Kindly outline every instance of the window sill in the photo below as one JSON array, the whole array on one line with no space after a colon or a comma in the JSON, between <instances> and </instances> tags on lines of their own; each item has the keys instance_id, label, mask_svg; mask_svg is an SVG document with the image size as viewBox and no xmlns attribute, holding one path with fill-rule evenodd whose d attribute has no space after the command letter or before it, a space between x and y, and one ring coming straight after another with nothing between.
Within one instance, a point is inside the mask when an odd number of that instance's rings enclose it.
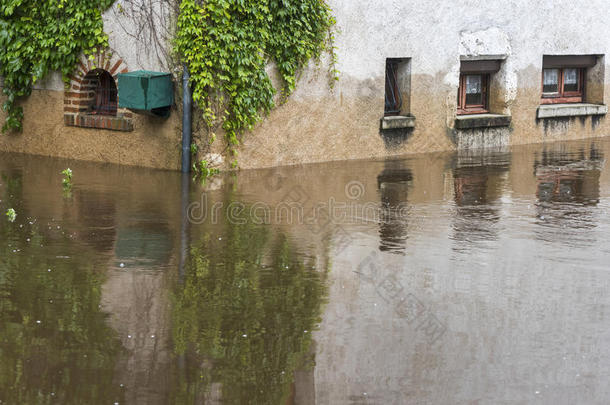
<instances>
[{"instance_id":1,"label":"window sill","mask_svg":"<svg viewBox=\"0 0 610 405\"><path fill-rule=\"evenodd\" d=\"M415 116L386 116L381 119L381 130L401 129L414 128L415 126Z\"/></svg>"},{"instance_id":2,"label":"window sill","mask_svg":"<svg viewBox=\"0 0 610 405\"><path fill-rule=\"evenodd\" d=\"M574 96L556 97L547 97L543 96L541 100L541 105L554 104L578 103L582 103L582 95L578 96Z\"/></svg>"},{"instance_id":3,"label":"window sill","mask_svg":"<svg viewBox=\"0 0 610 405\"><path fill-rule=\"evenodd\" d=\"M64 124L67 126L72 126L85 128L102 129L117 131L128 132L133 131L133 123L131 119L122 115L114 116L108 116L80 113L74 114L66 113L64 116Z\"/></svg>"},{"instance_id":4,"label":"window sill","mask_svg":"<svg viewBox=\"0 0 610 405\"><path fill-rule=\"evenodd\" d=\"M462 129L485 128L494 127L502 127L509 126L511 121L511 115L489 114L472 114L470 115L458 115L455 122L455 129Z\"/></svg>"},{"instance_id":5,"label":"window sill","mask_svg":"<svg viewBox=\"0 0 610 405\"><path fill-rule=\"evenodd\" d=\"M548 118L571 117L581 116L600 115L605 115L608 111L607 105L590 104L582 103L577 103L573 104L553 104L539 105L537 113L537 118Z\"/></svg>"}]
</instances>

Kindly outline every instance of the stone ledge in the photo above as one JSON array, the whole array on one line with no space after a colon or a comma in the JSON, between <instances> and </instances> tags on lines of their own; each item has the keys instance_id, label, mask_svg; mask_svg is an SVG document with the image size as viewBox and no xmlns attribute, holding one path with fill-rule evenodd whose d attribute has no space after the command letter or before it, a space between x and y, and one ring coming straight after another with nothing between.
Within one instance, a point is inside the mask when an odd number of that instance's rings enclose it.
<instances>
[{"instance_id":1,"label":"stone ledge","mask_svg":"<svg viewBox=\"0 0 610 405\"><path fill-rule=\"evenodd\" d=\"M72 126L86 128L102 129L127 132L133 131L133 124L132 120L123 116L108 116L88 114L64 114L64 124L67 126Z\"/></svg>"},{"instance_id":2,"label":"stone ledge","mask_svg":"<svg viewBox=\"0 0 610 405\"><path fill-rule=\"evenodd\" d=\"M415 116L388 116L381 119L381 129L384 130L398 129L415 128Z\"/></svg>"},{"instance_id":3,"label":"stone ledge","mask_svg":"<svg viewBox=\"0 0 610 405\"><path fill-rule=\"evenodd\" d=\"M457 117L455 123L455 129L464 129L483 128L496 127L509 126L511 122L511 115L489 114L474 114L470 115L462 115Z\"/></svg>"},{"instance_id":4,"label":"stone ledge","mask_svg":"<svg viewBox=\"0 0 610 405\"><path fill-rule=\"evenodd\" d=\"M537 118L548 118L571 117L579 116L604 115L609 111L607 105L590 104L582 103L576 104L557 104L539 105L537 113Z\"/></svg>"}]
</instances>

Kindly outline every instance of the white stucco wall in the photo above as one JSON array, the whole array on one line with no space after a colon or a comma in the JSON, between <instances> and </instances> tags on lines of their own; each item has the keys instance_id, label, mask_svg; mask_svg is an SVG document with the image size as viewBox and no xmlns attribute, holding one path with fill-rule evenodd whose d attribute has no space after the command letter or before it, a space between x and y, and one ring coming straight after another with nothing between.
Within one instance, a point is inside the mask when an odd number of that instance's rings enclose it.
<instances>
[{"instance_id":1,"label":"white stucco wall","mask_svg":"<svg viewBox=\"0 0 610 405\"><path fill-rule=\"evenodd\" d=\"M116 52L130 70L168 71L170 64L166 57L171 45L168 40L172 30L173 12L170 0L119 0L103 14L104 29L108 36L110 49ZM64 84L60 72L52 72L42 81L34 84L34 88L40 90L64 91Z\"/></svg>"},{"instance_id":2,"label":"white stucco wall","mask_svg":"<svg viewBox=\"0 0 610 405\"><path fill-rule=\"evenodd\" d=\"M358 158L371 158L456 149L458 145L499 146L495 140L517 144L610 135L610 122L589 118L581 124L576 119L569 122L536 121L536 111L540 103L543 54L580 55L588 54L605 55L610 49L606 18L608 2L604 0L585 1L547 0L533 2L525 0L495 1L468 0L464 1L374 0L328 0L337 21L335 42L340 78L333 91L329 89L325 68L311 64L301 76L296 91L288 102L278 108L252 133L248 133L239 152L245 168ZM490 91L495 92L493 113L512 115L511 127L501 127L501 134L496 130L476 130L466 134L467 139L459 139L465 131L455 131L455 124L461 56L478 56L483 55L505 55L500 72L493 75ZM416 117L415 128L406 139L390 146L379 130L379 120L384 116L384 80L386 58L410 57L411 79L410 113ZM606 74L602 102L608 102L610 79ZM492 140L493 145L486 145L486 140Z\"/></svg>"},{"instance_id":3,"label":"white stucco wall","mask_svg":"<svg viewBox=\"0 0 610 405\"><path fill-rule=\"evenodd\" d=\"M110 48L117 52L131 70L167 71L169 64L167 56L171 46L169 42L171 38L174 17L172 4L175 1L165 0L117 0L114 5L103 14L104 28L109 37Z\"/></svg>"},{"instance_id":4,"label":"white stucco wall","mask_svg":"<svg viewBox=\"0 0 610 405\"><path fill-rule=\"evenodd\" d=\"M254 130L245 133L238 151L240 168L253 168L359 158L377 158L415 153L454 150L461 147L498 146L590 137L610 136L610 122L604 118L553 120L536 120L536 111L540 104L543 55L606 55L610 50L610 38L607 34L607 0L512 0L500 1L466 0L462 1L378 0L327 0L336 19L335 43L340 80L331 90L326 72L330 57L324 56L321 65L311 62L301 75L295 93L273 111ZM124 62L128 70L169 71L171 64L161 50L168 50L174 11L170 0L119 0L102 15L110 46ZM511 115L511 126L491 130L457 131L455 125L461 56L503 55L502 69L493 75L490 91L494 95L492 113ZM404 139L388 140L379 130L379 120L384 116L385 69L386 59L392 57L409 58L410 82L409 113L415 117L415 128ZM596 86L595 103L606 103L610 96L610 76L605 74L607 58L601 58L596 68L605 86ZM226 150L221 135L210 149L206 130L193 135L204 153L221 153ZM45 82L37 84L37 88L62 91L63 85L58 75L51 75Z\"/></svg>"},{"instance_id":5,"label":"white stucco wall","mask_svg":"<svg viewBox=\"0 0 610 405\"><path fill-rule=\"evenodd\" d=\"M459 54L508 54L514 70L525 69L530 66L541 67L543 54L606 54L610 46L605 15L609 4L606 0L539 0L534 2L526 0L494 1L468 0L463 1L373 0L330 0L329 4L337 18L337 48L340 70L343 75L360 80L383 75L386 57L413 57L413 75L422 74L432 75L452 71L459 63Z\"/></svg>"}]
</instances>

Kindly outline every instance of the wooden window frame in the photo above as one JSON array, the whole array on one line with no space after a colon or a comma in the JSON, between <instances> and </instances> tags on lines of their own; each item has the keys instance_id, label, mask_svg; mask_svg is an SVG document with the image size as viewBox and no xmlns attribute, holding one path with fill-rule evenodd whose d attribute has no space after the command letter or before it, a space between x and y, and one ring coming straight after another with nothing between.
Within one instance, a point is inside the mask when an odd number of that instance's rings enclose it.
<instances>
[{"instance_id":1,"label":"wooden window frame","mask_svg":"<svg viewBox=\"0 0 610 405\"><path fill-rule=\"evenodd\" d=\"M98 81L95 92L94 105L93 103L91 114L109 116L116 116L118 107L118 90L113 77L107 71L101 71L98 76Z\"/></svg>"},{"instance_id":2,"label":"wooden window frame","mask_svg":"<svg viewBox=\"0 0 610 405\"><path fill-rule=\"evenodd\" d=\"M541 83L541 88L544 89L544 71L548 69L558 69L558 92L554 93L542 93L542 98L541 103L546 104L582 103L584 99L585 79L585 73L586 69L581 67L575 67L566 66L562 67L544 67L542 72ZM578 82L579 86L578 91L569 92L564 90L565 85L564 80L565 75L563 71L567 69L574 69L578 70L579 81Z\"/></svg>"},{"instance_id":3,"label":"wooden window frame","mask_svg":"<svg viewBox=\"0 0 610 405\"><path fill-rule=\"evenodd\" d=\"M477 114L489 113L488 106L488 96L489 92L490 74L478 72L474 73L462 72L460 74L460 79L458 95L458 104L457 113L458 115ZM466 76L477 76L481 76L481 85L482 101L483 103L478 105L466 104Z\"/></svg>"},{"instance_id":4,"label":"wooden window frame","mask_svg":"<svg viewBox=\"0 0 610 405\"><path fill-rule=\"evenodd\" d=\"M385 96L384 115L385 117L392 116L396 116L400 115L402 109L403 101L400 87L399 86L399 82L398 71L400 64L404 62L402 59L396 58L388 58L386 61L385 86Z\"/></svg>"}]
</instances>

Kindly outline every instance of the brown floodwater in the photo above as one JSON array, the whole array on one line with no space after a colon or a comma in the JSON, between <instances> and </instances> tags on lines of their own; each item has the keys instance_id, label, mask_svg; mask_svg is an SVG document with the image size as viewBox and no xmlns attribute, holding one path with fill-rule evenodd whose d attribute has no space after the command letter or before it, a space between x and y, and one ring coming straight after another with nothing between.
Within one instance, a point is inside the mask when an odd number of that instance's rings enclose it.
<instances>
[{"instance_id":1,"label":"brown floodwater","mask_svg":"<svg viewBox=\"0 0 610 405\"><path fill-rule=\"evenodd\" d=\"M12 154L0 154L0 404L605 404L610 403L610 172L610 138L518 147L513 150L419 155L401 159L342 162L229 173L201 182L170 172ZM74 172L71 186L63 187L61 171L69 166ZM13 223L5 214L12 207L18 215Z\"/></svg>"}]
</instances>

